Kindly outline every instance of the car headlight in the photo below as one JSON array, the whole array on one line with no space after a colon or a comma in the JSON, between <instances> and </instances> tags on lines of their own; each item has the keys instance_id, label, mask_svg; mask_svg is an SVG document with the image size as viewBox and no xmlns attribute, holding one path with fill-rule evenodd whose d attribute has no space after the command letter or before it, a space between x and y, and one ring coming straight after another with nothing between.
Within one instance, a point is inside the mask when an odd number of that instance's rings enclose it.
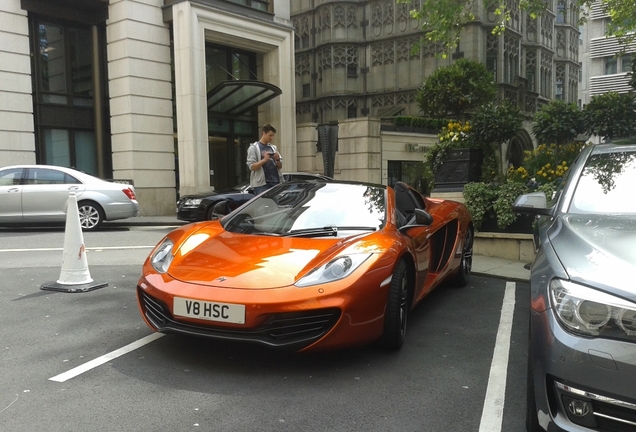
<instances>
[{"instance_id":1,"label":"car headlight","mask_svg":"<svg viewBox=\"0 0 636 432\"><path fill-rule=\"evenodd\" d=\"M198 206L202 201L202 199L200 198L186 198L184 201L183 205L185 206L192 207Z\"/></svg>"},{"instance_id":2,"label":"car headlight","mask_svg":"<svg viewBox=\"0 0 636 432\"><path fill-rule=\"evenodd\" d=\"M566 329L572 332L586 336L611 338L632 341L636 340L636 304L604 292L580 285L572 282L559 279L552 279L549 286L551 300L556 316Z\"/></svg>"},{"instance_id":3,"label":"car headlight","mask_svg":"<svg viewBox=\"0 0 636 432\"><path fill-rule=\"evenodd\" d=\"M159 273L166 273L172 261L173 257L172 251L174 244L171 239L165 239L158 248L157 247L150 259L150 262L153 268Z\"/></svg>"},{"instance_id":4,"label":"car headlight","mask_svg":"<svg viewBox=\"0 0 636 432\"><path fill-rule=\"evenodd\" d=\"M369 258L373 254L350 254L336 257L327 263L313 270L305 276L298 280L295 284L298 287L304 287L336 281L347 277Z\"/></svg>"}]
</instances>

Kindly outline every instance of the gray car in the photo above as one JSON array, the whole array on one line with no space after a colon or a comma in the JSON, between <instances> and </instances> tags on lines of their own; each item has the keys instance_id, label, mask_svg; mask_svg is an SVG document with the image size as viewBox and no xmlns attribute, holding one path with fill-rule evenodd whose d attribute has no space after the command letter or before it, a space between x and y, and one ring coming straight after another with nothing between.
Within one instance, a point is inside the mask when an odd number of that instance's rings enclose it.
<instances>
[{"instance_id":1,"label":"gray car","mask_svg":"<svg viewBox=\"0 0 636 432\"><path fill-rule=\"evenodd\" d=\"M544 193L534 193L520 196L515 203L514 211L538 215L537 231L538 251L531 268L530 333L528 370L527 431L636 431L636 139L609 144L590 145L584 148L549 204Z\"/></svg>"},{"instance_id":2,"label":"gray car","mask_svg":"<svg viewBox=\"0 0 636 432\"><path fill-rule=\"evenodd\" d=\"M138 214L138 204L133 185L109 182L73 169L58 166L40 165L20 165L0 168L0 226L17 225L28 225L60 223L66 221L65 205L71 192L75 192L77 198L81 227L85 230L97 229L105 220L113 220L133 217Z\"/></svg>"}]
</instances>

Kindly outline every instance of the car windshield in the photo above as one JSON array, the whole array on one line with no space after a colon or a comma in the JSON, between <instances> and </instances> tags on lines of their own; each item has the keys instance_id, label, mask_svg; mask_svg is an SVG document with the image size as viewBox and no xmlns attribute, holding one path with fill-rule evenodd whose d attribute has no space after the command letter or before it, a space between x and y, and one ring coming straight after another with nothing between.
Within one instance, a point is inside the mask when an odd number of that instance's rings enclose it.
<instances>
[{"instance_id":1,"label":"car windshield","mask_svg":"<svg viewBox=\"0 0 636 432\"><path fill-rule=\"evenodd\" d=\"M629 150L608 152L591 155L587 161L575 190L570 207L569 213L600 214L636 214L636 199L634 199L634 185L636 185L636 148L630 146Z\"/></svg>"},{"instance_id":2,"label":"car windshield","mask_svg":"<svg viewBox=\"0 0 636 432\"><path fill-rule=\"evenodd\" d=\"M239 211L222 220L225 230L240 233L313 237L336 236L344 232L348 235L353 231L374 231L383 227L385 222L385 213L386 187L356 184L291 182L280 184L251 201Z\"/></svg>"}]
</instances>

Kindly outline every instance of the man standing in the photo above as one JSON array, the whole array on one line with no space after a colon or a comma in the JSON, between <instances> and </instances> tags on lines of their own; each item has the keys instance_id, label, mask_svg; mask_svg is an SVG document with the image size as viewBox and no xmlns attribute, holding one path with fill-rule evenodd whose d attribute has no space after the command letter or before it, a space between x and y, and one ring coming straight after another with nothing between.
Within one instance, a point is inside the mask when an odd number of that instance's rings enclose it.
<instances>
[{"instance_id":1,"label":"man standing","mask_svg":"<svg viewBox=\"0 0 636 432\"><path fill-rule=\"evenodd\" d=\"M254 193L257 195L281 182L283 178L280 170L282 167L282 159L279 154L275 145L271 144L277 130L271 124L267 124L262 127L262 132L260 140L250 145L247 152L247 164L250 170L250 186L254 189Z\"/></svg>"}]
</instances>

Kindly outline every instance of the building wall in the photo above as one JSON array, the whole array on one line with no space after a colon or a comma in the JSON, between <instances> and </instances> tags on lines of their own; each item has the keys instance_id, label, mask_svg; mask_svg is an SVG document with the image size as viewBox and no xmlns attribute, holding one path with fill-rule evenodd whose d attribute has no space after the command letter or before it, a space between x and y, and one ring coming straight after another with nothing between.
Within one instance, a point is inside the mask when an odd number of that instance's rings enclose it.
<instances>
[{"instance_id":1,"label":"building wall","mask_svg":"<svg viewBox=\"0 0 636 432\"><path fill-rule=\"evenodd\" d=\"M162 11L163 0L110 0L109 17L107 24L107 43L113 173L114 178L133 179L140 206L140 215L157 215L174 213L176 198L171 72L170 33L168 24L164 22Z\"/></svg>"},{"instance_id":2,"label":"building wall","mask_svg":"<svg viewBox=\"0 0 636 432\"><path fill-rule=\"evenodd\" d=\"M30 55L28 29L28 21L26 11L22 10L18 0L5 0L0 3L0 165L25 164L36 163L35 147Z\"/></svg>"}]
</instances>

